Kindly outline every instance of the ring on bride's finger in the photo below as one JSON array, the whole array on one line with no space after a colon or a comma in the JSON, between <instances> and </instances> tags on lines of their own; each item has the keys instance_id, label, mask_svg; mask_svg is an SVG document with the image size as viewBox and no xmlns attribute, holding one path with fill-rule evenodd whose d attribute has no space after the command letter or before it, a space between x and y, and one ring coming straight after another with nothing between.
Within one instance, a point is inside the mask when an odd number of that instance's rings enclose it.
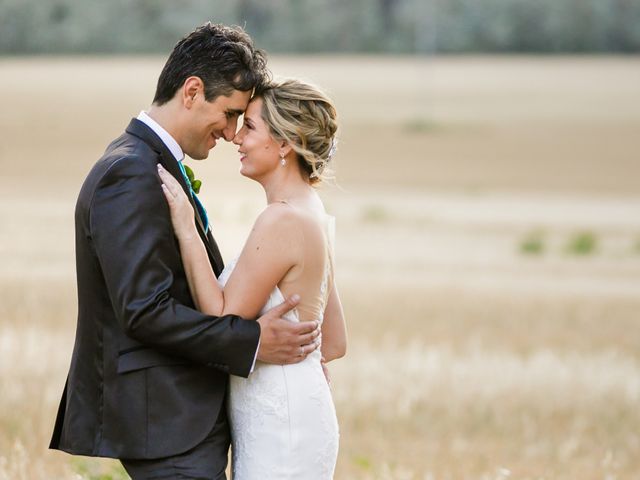
<instances>
[{"instance_id":1,"label":"ring on bride's finger","mask_svg":"<svg viewBox=\"0 0 640 480\"><path fill-rule=\"evenodd\" d=\"M304 356L304 349L301 345L300 350L299 356L302 357Z\"/></svg>"}]
</instances>

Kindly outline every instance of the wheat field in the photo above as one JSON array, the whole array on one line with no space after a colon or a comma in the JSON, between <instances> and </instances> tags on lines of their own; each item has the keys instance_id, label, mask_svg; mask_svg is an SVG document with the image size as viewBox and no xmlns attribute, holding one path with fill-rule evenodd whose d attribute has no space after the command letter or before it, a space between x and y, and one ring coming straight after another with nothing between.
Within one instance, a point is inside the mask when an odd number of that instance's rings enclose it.
<instances>
[{"instance_id":1,"label":"wheat field","mask_svg":"<svg viewBox=\"0 0 640 480\"><path fill-rule=\"evenodd\" d=\"M302 77L322 86L335 99L342 122L335 183L320 190L329 211L337 217L337 277L348 320L349 354L331 366L334 396L341 426L341 447L336 479L458 480L530 479L587 480L640 479L640 69L639 57L505 57L274 57L270 63L275 75ZM127 478L117 462L69 456L46 449L72 351L76 317L72 211L83 177L107 145L151 99L162 57L0 58L0 339L0 479L122 480ZM190 163L203 181L202 195L225 259L236 255L264 201L260 188L238 175L238 157L232 145L218 145L207 161Z\"/></svg>"}]
</instances>

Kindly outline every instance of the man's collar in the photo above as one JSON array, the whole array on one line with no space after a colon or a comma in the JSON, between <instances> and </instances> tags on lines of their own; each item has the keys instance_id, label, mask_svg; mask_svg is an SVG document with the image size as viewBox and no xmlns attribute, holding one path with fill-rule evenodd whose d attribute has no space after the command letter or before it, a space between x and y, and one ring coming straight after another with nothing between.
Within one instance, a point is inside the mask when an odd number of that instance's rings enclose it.
<instances>
[{"instance_id":1,"label":"man's collar","mask_svg":"<svg viewBox=\"0 0 640 480\"><path fill-rule=\"evenodd\" d=\"M172 154L177 161L182 161L184 157L184 153L179 145L173 137L159 124L148 115L145 111L141 111L137 118L139 120L144 123L155 132Z\"/></svg>"}]
</instances>

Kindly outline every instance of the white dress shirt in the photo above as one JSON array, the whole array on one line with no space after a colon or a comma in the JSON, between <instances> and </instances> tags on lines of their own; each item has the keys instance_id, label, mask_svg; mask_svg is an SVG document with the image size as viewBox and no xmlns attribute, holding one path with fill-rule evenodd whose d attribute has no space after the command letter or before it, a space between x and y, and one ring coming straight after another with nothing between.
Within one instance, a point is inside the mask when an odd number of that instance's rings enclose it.
<instances>
[{"instance_id":1,"label":"white dress shirt","mask_svg":"<svg viewBox=\"0 0 640 480\"><path fill-rule=\"evenodd\" d=\"M137 118L139 120L144 123L156 133L178 162L184 160L184 153L175 139L159 124L148 115L145 111L141 111Z\"/></svg>"}]
</instances>

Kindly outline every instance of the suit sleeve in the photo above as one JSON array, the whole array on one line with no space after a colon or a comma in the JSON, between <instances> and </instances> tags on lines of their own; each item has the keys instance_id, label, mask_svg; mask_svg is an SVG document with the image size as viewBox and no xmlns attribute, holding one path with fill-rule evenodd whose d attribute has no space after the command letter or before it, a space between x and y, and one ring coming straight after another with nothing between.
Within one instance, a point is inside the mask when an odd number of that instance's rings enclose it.
<instances>
[{"instance_id":1,"label":"suit sleeve","mask_svg":"<svg viewBox=\"0 0 640 480\"><path fill-rule=\"evenodd\" d=\"M90 234L101 266L113 307L119 322L127 335L144 344L170 354L186 358L197 363L217 367L236 375L248 376L253 363L260 335L259 323L232 315L216 317L206 315L178 301L175 296L180 290L183 294L187 289L181 263L178 245L175 239L166 202L163 196L154 162L134 156L117 160L105 174L97 186L89 212Z\"/></svg>"}]
</instances>

